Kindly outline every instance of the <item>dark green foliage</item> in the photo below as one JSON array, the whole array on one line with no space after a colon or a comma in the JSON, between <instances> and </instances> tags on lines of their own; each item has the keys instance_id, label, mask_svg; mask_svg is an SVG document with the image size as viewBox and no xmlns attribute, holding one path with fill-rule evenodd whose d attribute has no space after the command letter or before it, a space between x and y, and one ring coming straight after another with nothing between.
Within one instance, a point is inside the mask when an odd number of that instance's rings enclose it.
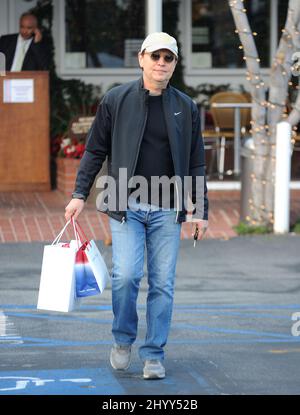
<instances>
[{"instance_id":1,"label":"dark green foliage","mask_svg":"<svg viewBox=\"0 0 300 415\"><path fill-rule=\"evenodd\" d=\"M243 85L241 84L240 84L238 89L233 89L233 87L229 84L219 84L201 83L203 84L199 84L196 88L197 94L199 95L198 99L198 103L208 105L209 103L210 98L215 94L221 92L228 91L232 91L234 90L241 93L245 93L246 91Z\"/></svg>"},{"instance_id":2,"label":"dark green foliage","mask_svg":"<svg viewBox=\"0 0 300 415\"><path fill-rule=\"evenodd\" d=\"M292 232L299 234L300 234L300 219L298 219L294 225L293 224L291 231L292 229Z\"/></svg>"},{"instance_id":3,"label":"dark green foliage","mask_svg":"<svg viewBox=\"0 0 300 415\"><path fill-rule=\"evenodd\" d=\"M239 235L259 234L267 234L272 232L272 229L266 226L256 226L244 223L245 222L240 222L238 225L233 227L233 228L237 233Z\"/></svg>"}]
</instances>

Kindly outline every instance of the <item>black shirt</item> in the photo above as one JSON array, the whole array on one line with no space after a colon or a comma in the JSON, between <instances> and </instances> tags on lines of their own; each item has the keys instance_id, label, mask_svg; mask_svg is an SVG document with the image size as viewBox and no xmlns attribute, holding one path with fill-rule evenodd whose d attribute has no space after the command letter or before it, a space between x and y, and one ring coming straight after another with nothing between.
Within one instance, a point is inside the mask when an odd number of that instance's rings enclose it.
<instances>
[{"instance_id":1,"label":"black shirt","mask_svg":"<svg viewBox=\"0 0 300 415\"><path fill-rule=\"evenodd\" d=\"M148 183L148 200L139 200L142 202L155 204L162 207L162 192L167 196L166 189L159 185L159 204L156 198L150 198L151 194L151 176L167 176L169 179L175 175L169 140L167 130L163 109L162 100L162 96L151 96L150 94L148 104L148 115L144 135L141 144L135 172L135 176L139 175L145 177ZM170 208L174 207L174 186L170 185ZM168 207L164 203L164 207Z\"/></svg>"}]
</instances>

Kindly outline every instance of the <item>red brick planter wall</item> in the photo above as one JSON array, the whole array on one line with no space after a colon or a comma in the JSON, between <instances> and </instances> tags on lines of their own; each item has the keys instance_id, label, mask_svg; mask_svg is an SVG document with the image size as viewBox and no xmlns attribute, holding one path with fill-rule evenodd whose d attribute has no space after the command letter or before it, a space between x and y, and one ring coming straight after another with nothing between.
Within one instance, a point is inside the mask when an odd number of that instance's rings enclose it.
<instances>
[{"instance_id":1,"label":"red brick planter wall","mask_svg":"<svg viewBox=\"0 0 300 415\"><path fill-rule=\"evenodd\" d=\"M80 159L57 158L57 189L63 193L70 195L74 190L74 186L78 167L80 163Z\"/></svg>"}]
</instances>

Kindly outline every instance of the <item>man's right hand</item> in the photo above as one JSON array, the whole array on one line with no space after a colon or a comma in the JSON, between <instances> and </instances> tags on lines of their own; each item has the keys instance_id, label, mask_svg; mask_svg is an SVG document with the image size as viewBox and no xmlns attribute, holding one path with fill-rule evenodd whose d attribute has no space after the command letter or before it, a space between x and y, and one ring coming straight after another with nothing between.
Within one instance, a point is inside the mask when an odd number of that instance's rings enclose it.
<instances>
[{"instance_id":1,"label":"man's right hand","mask_svg":"<svg viewBox=\"0 0 300 415\"><path fill-rule=\"evenodd\" d=\"M72 216L73 216L75 220L76 220L83 209L84 207L84 200L75 198L70 201L70 203L66 206L65 211L65 217L66 221L70 220Z\"/></svg>"},{"instance_id":2,"label":"man's right hand","mask_svg":"<svg viewBox=\"0 0 300 415\"><path fill-rule=\"evenodd\" d=\"M34 35L34 43L38 43L41 42L42 38L42 34L40 29L36 28L35 28L33 33Z\"/></svg>"}]
</instances>

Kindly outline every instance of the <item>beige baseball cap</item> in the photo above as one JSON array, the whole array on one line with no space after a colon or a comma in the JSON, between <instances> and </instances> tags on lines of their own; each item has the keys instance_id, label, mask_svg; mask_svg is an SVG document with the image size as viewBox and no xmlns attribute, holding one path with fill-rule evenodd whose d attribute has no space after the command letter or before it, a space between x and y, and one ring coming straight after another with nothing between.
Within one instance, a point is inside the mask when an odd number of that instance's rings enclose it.
<instances>
[{"instance_id":1,"label":"beige baseball cap","mask_svg":"<svg viewBox=\"0 0 300 415\"><path fill-rule=\"evenodd\" d=\"M164 32L156 32L149 34L145 39L141 47L140 53L146 50L146 52L153 52L162 49L166 49L170 51L177 57L178 57L178 49L176 39L168 34Z\"/></svg>"}]
</instances>

